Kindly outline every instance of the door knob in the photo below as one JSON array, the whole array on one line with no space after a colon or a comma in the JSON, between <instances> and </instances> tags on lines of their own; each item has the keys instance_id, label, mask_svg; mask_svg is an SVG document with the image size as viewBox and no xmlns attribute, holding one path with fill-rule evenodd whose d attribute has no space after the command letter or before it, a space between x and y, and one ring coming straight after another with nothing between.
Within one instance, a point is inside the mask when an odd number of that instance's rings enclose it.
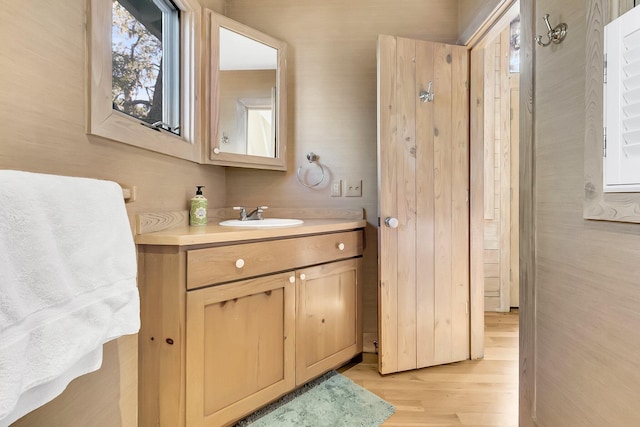
<instances>
[{"instance_id":1,"label":"door knob","mask_svg":"<svg viewBox=\"0 0 640 427\"><path fill-rule=\"evenodd\" d=\"M397 218L391 217L387 217L384 221L385 225L390 228L397 228L399 224L399 222Z\"/></svg>"}]
</instances>

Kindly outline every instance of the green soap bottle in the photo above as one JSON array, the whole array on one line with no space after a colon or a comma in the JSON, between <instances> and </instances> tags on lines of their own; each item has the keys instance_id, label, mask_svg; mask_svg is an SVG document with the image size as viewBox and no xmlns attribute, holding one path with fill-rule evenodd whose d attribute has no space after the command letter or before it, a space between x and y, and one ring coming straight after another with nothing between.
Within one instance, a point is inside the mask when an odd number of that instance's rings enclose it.
<instances>
[{"instance_id":1,"label":"green soap bottle","mask_svg":"<svg viewBox=\"0 0 640 427\"><path fill-rule=\"evenodd\" d=\"M202 226L207 224L207 199L203 196L202 191L203 186L197 186L196 195L191 199L190 220L190 226Z\"/></svg>"}]
</instances>

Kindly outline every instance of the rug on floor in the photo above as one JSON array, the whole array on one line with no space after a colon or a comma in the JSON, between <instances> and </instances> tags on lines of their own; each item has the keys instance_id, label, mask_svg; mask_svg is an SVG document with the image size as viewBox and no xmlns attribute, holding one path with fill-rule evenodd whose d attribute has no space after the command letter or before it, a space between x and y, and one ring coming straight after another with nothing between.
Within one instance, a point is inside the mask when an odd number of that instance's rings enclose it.
<instances>
[{"instance_id":1,"label":"rug on floor","mask_svg":"<svg viewBox=\"0 0 640 427\"><path fill-rule=\"evenodd\" d=\"M392 405L356 384L349 379L335 371L331 371L302 387L286 395L279 400L258 411L239 422L235 427L375 427L379 426L394 413L395 409Z\"/></svg>"}]
</instances>

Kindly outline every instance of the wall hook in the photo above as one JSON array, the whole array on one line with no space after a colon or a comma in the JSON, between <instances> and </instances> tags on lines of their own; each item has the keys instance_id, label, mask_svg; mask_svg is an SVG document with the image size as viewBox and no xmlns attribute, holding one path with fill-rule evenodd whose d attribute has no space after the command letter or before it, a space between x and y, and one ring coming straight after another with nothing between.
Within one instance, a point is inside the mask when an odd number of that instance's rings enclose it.
<instances>
[{"instance_id":1,"label":"wall hook","mask_svg":"<svg viewBox=\"0 0 640 427\"><path fill-rule=\"evenodd\" d=\"M558 44L562 42L565 39L568 27L566 23L559 23L556 27L552 29L549 20L549 14L545 14L543 19L547 27L548 31L547 35L548 39L546 42L542 42L542 36L538 35L535 39L538 45L545 47L551 44L551 42Z\"/></svg>"},{"instance_id":2,"label":"wall hook","mask_svg":"<svg viewBox=\"0 0 640 427\"><path fill-rule=\"evenodd\" d=\"M419 94L419 99L423 102L427 103L428 102L432 102L435 94L432 91L432 81L429 81L428 85L428 89L426 91L422 90Z\"/></svg>"}]
</instances>

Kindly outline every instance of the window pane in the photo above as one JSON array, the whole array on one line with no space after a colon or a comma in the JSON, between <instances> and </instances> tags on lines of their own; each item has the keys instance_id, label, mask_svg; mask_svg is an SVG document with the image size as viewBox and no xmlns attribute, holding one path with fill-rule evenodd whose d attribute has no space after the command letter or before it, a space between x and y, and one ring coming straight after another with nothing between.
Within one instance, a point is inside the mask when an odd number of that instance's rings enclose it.
<instances>
[{"instance_id":1,"label":"window pane","mask_svg":"<svg viewBox=\"0 0 640 427\"><path fill-rule=\"evenodd\" d=\"M179 32L178 10L172 4L157 0L114 0L112 12L112 90L113 108L150 124L161 124L164 129L176 132L179 127Z\"/></svg>"}]
</instances>

